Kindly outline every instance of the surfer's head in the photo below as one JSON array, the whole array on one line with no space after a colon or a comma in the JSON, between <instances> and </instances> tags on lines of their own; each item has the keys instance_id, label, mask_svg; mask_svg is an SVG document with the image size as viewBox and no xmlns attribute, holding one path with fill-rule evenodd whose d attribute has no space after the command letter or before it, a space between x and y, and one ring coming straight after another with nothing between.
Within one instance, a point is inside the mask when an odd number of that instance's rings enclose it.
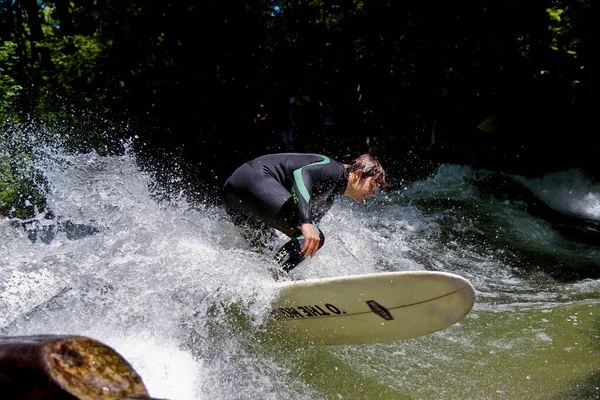
<instances>
[{"instance_id":1,"label":"surfer's head","mask_svg":"<svg viewBox=\"0 0 600 400\"><path fill-rule=\"evenodd\" d=\"M368 154L363 154L355 159L353 163L345 166L349 174L348 184L344 194L350 197L357 202L361 202L374 195L376 189L387 190L388 186L385 172L378 161L372 156Z\"/></svg>"},{"instance_id":2,"label":"surfer's head","mask_svg":"<svg viewBox=\"0 0 600 400\"><path fill-rule=\"evenodd\" d=\"M379 162L371 154L364 154L355 158L352 164L346 166L347 172L355 172L361 180L372 176L374 181L377 185L377 188L383 191L388 191L388 185L385 171Z\"/></svg>"}]
</instances>

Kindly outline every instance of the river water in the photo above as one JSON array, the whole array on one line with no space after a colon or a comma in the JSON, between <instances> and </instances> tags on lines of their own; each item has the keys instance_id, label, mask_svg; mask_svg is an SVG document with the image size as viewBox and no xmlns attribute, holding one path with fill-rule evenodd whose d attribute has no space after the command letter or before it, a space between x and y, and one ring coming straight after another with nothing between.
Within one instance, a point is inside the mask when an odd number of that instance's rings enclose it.
<instances>
[{"instance_id":1,"label":"river water","mask_svg":"<svg viewBox=\"0 0 600 400\"><path fill-rule=\"evenodd\" d=\"M290 279L298 279L390 271L434 270L462 274L477 288L477 302L466 318L448 329L418 338L384 344L332 347L298 345L267 330L271 299L275 296L268 269L269 257L251 252L218 203L194 203L183 194L164 196L160 185L130 150L119 155L73 154L56 148L40 152L31 165L47 182L48 210L38 210L36 218L25 221L7 218L0 221L0 331L1 335L74 334L90 336L114 348L130 362L143 379L152 397L174 399L600 399L600 185L580 170L567 170L532 178L473 169L468 166L443 164L430 176L357 205L345 197L336 202L321 224L328 240L317 256L294 270Z\"/></svg>"}]
</instances>

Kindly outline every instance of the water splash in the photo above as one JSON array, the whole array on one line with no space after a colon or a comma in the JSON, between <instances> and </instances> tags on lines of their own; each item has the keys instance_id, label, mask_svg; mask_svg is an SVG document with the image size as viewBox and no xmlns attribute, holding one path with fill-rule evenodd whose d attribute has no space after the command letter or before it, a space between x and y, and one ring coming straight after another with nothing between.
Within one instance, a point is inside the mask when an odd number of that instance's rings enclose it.
<instances>
[{"instance_id":1,"label":"water splash","mask_svg":"<svg viewBox=\"0 0 600 400\"><path fill-rule=\"evenodd\" d=\"M219 204L192 202L185 194L171 195L148 167L141 168L135 153L129 150L115 155L102 155L93 151L75 154L43 145L33 165L46 179L47 209L39 211L32 220L5 219L0 222L0 330L8 336L47 333L87 335L107 343L126 357L141 375L153 396L173 399L314 398L457 398L485 398L485 387L498 388L509 398L521 398L535 382L535 378L514 388L498 387L498 377L482 372L481 364L495 370L488 357L504 364L510 351L521 359L554 358L553 343L562 343L561 330L573 329L573 323L562 324L561 316L578 315L578 332L592 325L581 309L597 299L597 279L558 283L537 264L524 275L523 260L513 249L526 239L536 257L550 247L561 248L565 259L581 259L581 247L569 245L552 224L532 215L525 205L521 189L484 191L496 182L519 181L513 177L496 181L494 174L458 166L444 165L436 175L358 205L344 198L337 202L321 223L327 239L319 254L293 271L291 279L297 279L398 270L428 269L458 273L472 280L478 292L478 302L469 317L446 331L419 339L389 344L335 348L299 348L263 328L275 290L267 267L271 261L268 256L252 252ZM584 345L562 364L582 371L594 365L595 354ZM530 362L523 377L541 369ZM455 381L457 370L472 378ZM598 257L590 246L588 257ZM181 181L174 177L173 188Z\"/></svg>"}]
</instances>

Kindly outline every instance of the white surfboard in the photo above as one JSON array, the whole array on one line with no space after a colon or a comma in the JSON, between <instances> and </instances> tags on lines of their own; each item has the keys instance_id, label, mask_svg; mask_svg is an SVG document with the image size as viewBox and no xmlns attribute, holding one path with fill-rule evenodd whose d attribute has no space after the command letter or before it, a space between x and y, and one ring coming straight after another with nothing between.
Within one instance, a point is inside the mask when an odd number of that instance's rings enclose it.
<instances>
[{"instance_id":1,"label":"white surfboard","mask_svg":"<svg viewBox=\"0 0 600 400\"><path fill-rule=\"evenodd\" d=\"M471 283L461 276L449 273L424 271L408 271L370 274L275 283L279 288L279 293L273 304L277 326L300 340L323 345L343 345L387 342L417 337L447 328L464 318L473 307L475 300L475 291Z\"/></svg>"}]
</instances>

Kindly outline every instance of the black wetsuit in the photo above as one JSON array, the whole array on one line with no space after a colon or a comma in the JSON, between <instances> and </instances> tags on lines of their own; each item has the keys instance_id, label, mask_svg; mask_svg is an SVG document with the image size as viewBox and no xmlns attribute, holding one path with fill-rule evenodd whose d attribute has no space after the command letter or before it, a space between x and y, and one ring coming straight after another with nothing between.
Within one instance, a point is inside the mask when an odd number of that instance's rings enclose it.
<instances>
[{"instance_id":1,"label":"black wetsuit","mask_svg":"<svg viewBox=\"0 0 600 400\"><path fill-rule=\"evenodd\" d=\"M316 225L333 204L334 198L344 193L348 182L348 174L343 165L325 156L316 154L282 153L262 156L243 164L229 177L224 186L226 202L235 222L239 224L244 223L250 224L254 229L258 228L257 220L286 234L292 239L281 248L275 258L285 271L289 271L304 260L301 250L304 238L301 231L301 223L313 223L321 238L320 246L324 245L324 235Z\"/></svg>"}]
</instances>

